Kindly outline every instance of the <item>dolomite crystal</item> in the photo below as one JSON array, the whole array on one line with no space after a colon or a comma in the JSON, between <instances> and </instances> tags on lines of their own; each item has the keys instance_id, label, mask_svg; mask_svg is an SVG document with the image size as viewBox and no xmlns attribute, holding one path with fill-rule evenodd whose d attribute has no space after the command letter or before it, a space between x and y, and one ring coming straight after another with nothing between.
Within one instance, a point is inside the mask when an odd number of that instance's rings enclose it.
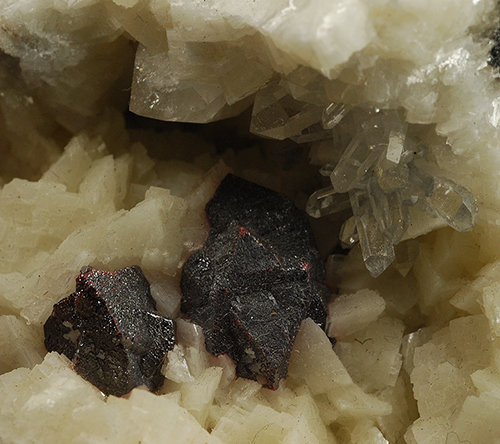
<instances>
[{"instance_id":1,"label":"dolomite crystal","mask_svg":"<svg viewBox=\"0 0 500 444\"><path fill-rule=\"evenodd\" d=\"M309 316L324 329L328 291L324 282L324 270L306 217L288 198L273 191L230 175L224 179L205 209L212 229L204 246L190 257L183 269L181 285L183 295L182 310L196 323L203 327L208 351L215 356L227 353L235 362L238 376L256 380L266 387L277 388L279 381L286 376L289 357L302 320Z\"/></svg>"},{"instance_id":2,"label":"dolomite crystal","mask_svg":"<svg viewBox=\"0 0 500 444\"><path fill-rule=\"evenodd\" d=\"M156 313L156 307L150 292L150 287L140 268L136 266L122 269L115 272L109 272L87 267L83 269L77 279L76 292L54 305L53 312L44 325L45 345L49 351L56 351L65 355L73 361L76 371L106 394L121 396L127 394L136 386L144 385L152 391L160 387L164 380L161 370L167 352L173 348L175 340L174 322Z\"/></svg>"}]
</instances>

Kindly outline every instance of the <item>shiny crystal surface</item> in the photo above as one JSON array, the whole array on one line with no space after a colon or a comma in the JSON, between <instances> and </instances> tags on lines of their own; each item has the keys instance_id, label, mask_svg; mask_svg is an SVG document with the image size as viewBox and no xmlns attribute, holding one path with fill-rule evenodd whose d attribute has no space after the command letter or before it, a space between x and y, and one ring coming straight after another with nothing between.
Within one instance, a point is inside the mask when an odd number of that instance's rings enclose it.
<instances>
[{"instance_id":1,"label":"shiny crystal surface","mask_svg":"<svg viewBox=\"0 0 500 444\"><path fill-rule=\"evenodd\" d=\"M349 248L359 241L366 266L373 276L379 276L395 259L395 248L404 237L410 225L419 223L417 218L412 220L410 208L439 218L457 231L466 231L472 229L478 217L478 207L473 196L465 187L446 177L434 176L415 161L426 157L428 150L424 142L407 136L408 127L401 113L391 110L356 114L351 121L359 128L344 150L337 163L327 163L318 171L322 176L330 178L331 185L312 194L307 202L307 212L313 217L319 217L340 211L346 208L344 197L348 192L354 217L346 221L340 232L340 243ZM329 104L323 110L323 125L332 128L343 120L350 108L339 105ZM418 255L418 250L413 243L404 248L400 248L400 256L395 267L405 276Z\"/></svg>"},{"instance_id":2,"label":"shiny crystal surface","mask_svg":"<svg viewBox=\"0 0 500 444\"><path fill-rule=\"evenodd\" d=\"M318 122L321 117L321 108L314 104L304 102L297 100L287 91L285 87L279 84L271 84L260 90L255 99L250 127L251 132L262 136L282 140L289 137L300 136L304 130Z\"/></svg>"},{"instance_id":3,"label":"shiny crystal surface","mask_svg":"<svg viewBox=\"0 0 500 444\"><path fill-rule=\"evenodd\" d=\"M356 231L355 235L352 222L341 231L340 240L344 245L354 245L353 239L359 239L366 265L372 275L377 276L394 261L394 246L399 243L412 223L409 208L414 207L418 210L440 218L448 225L459 231L471 230L477 220L478 208L472 195L467 189L454 181L443 177L435 177L415 162L429 155L429 151L425 143L408 135L408 126L404 112L396 110L355 109L344 103L322 103L318 90L321 85L321 76L304 69L298 69L288 78L268 84L257 93L252 111L251 132L266 137L281 140L289 138L298 143L323 141L320 149L328 156L328 151L344 150L334 162L325 163L319 171L320 175L330 179L330 185L315 192L309 198L306 208L309 215L316 218L339 212L352 206ZM353 208L353 196L358 196L358 190L365 190L363 204Z\"/></svg>"},{"instance_id":4,"label":"shiny crystal surface","mask_svg":"<svg viewBox=\"0 0 500 444\"><path fill-rule=\"evenodd\" d=\"M306 206L306 210L309 215L316 218L342 211L350 207L349 197L347 193L339 194L334 189L332 185L323 189L317 191L312 194L309 199Z\"/></svg>"}]
</instances>

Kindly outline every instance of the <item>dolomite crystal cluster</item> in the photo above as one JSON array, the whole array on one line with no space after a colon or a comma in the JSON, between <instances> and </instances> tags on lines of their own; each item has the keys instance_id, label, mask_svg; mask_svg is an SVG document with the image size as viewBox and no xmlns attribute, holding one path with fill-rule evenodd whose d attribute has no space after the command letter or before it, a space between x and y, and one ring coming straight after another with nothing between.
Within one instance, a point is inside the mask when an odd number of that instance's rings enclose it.
<instances>
[{"instance_id":1,"label":"dolomite crystal cluster","mask_svg":"<svg viewBox=\"0 0 500 444\"><path fill-rule=\"evenodd\" d=\"M497 181L500 168L500 88L497 33L500 17L496 0L87 0L4 0L0 5L0 388L0 441L8 443L52 442L307 443L396 443L417 444L494 443L500 435L500 188ZM203 210L224 177L230 173L285 194L314 217L311 225L326 268L327 284L333 294L324 331L310 319L303 320L291 353L288 375L273 392L237 375L228 355L213 356L207 352L202 327L181 316L181 267L204 243L210 230ZM159 314L177 321L177 341L160 371L166 380L155 395L136 387L126 398L108 397L79 376L66 356L44 349L42 328L55 303L71 293L80 268L87 266L113 271L135 264L143 269ZM145 118L207 125L166 124Z\"/></svg>"}]
</instances>

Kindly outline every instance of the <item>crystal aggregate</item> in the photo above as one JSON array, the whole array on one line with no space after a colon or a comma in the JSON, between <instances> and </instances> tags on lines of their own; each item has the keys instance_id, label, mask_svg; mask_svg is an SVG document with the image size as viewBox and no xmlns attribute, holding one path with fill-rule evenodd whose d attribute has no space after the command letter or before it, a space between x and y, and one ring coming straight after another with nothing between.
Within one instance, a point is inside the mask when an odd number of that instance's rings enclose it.
<instances>
[{"instance_id":1,"label":"crystal aggregate","mask_svg":"<svg viewBox=\"0 0 500 444\"><path fill-rule=\"evenodd\" d=\"M67 2L48 0L7 0L0 5L0 187L0 441L8 443L55 442L191 442L376 443L414 444L468 442L472 444L495 442L500 434L499 318L499 252L500 86L498 79L498 2L494 0L357 0L257 1L235 0L82 0ZM328 186L318 211L325 216L311 222L326 264L327 282L343 296L329 307L329 324L339 343L332 349L328 336L313 321L304 320L292 351L287 379L273 393L254 381L236 378L232 360L207 354L202 330L182 319L179 342L162 372L167 378L157 394L134 388L128 397L105 396L74 372L66 356L44 351L41 323L49 316L54 303L74 291L74 275L89 262L102 269L118 269L135 262L145 270L159 311L174 318L180 306L178 274L185 259L203 244L209 229L203 210L223 176L230 172L293 196L300 207L306 207L307 196ZM259 98L265 104L266 86L273 87L279 102L272 112L289 120L271 128L271 136L289 137L283 141L259 140L251 136L236 141L230 137L247 132L249 114L204 129L154 122L143 126L126 109L145 116L175 121L208 122L237 115ZM396 113L404 124L388 118L379 142L388 150L358 170L366 159L360 159L347 182L357 181L352 192L334 193L330 177L346 149L372 118ZM374 280L366 269L360 245L362 236L370 241L368 253L377 271L385 267L391 252L383 238L393 240L394 264ZM354 205L363 209L360 234L349 198L357 189Z\"/></svg>"},{"instance_id":2,"label":"crystal aggregate","mask_svg":"<svg viewBox=\"0 0 500 444\"><path fill-rule=\"evenodd\" d=\"M281 379L287 376L288 361L301 323L308 316L324 329L326 318L326 304L330 295L324 280L324 269L305 215L285 196L229 174L221 183L214 196L207 204L206 210L211 229L204 246L190 257L183 268L181 283L183 297L181 309L190 319L203 327L207 349L212 355L228 354L235 362L237 376L256 380L266 387L277 389Z\"/></svg>"},{"instance_id":3,"label":"crystal aggregate","mask_svg":"<svg viewBox=\"0 0 500 444\"><path fill-rule=\"evenodd\" d=\"M358 118L359 130L345 148L332 145L335 128L350 111L345 104L330 103L322 108L305 100L300 103L285 86L269 85L259 91L254 104L250 129L253 133L278 139L289 138L299 141L307 130L307 141L329 139L333 149L344 149L337 164L325 164L320 170L321 175L329 177L331 185L315 192L309 198L306 208L309 215L316 218L343 211L351 206L356 229L349 220L349 234L343 233L344 238L359 240L367 268L374 277L378 276L395 261L394 246L399 244L412 222L408 207L414 207L442 220L458 231L471 230L477 221L479 211L476 201L469 190L449 178L430 175L418 163L419 159L425 158L428 150L423 142L407 136L407 126L404 115L397 111L373 110L368 113L365 121ZM358 242L349 241L342 243L350 248Z\"/></svg>"},{"instance_id":4,"label":"crystal aggregate","mask_svg":"<svg viewBox=\"0 0 500 444\"><path fill-rule=\"evenodd\" d=\"M175 340L175 326L173 321L160 315L156 310L156 306L151 294L149 284L139 266L125 268L114 272L108 272L87 267L83 269L77 278L76 292L55 304L51 315L44 324L45 344L48 351L56 351L67 356L74 364L76 372L108 395L122 396L128 394L135 387L144 385L151 390L156 390L163 384L164 378L161 371L167 353L173 348Z\"/></svg>"}]
</instances>

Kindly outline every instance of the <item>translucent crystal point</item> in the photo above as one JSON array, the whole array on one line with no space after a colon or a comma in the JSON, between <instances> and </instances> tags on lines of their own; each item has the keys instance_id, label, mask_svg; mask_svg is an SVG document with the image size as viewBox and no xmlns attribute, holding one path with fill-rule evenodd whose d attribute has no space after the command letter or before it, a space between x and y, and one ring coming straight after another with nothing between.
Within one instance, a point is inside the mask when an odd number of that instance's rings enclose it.
<instances>
[{"instance_id":1,"label":"translucent crystal point","mask_svg":"<svg viewBox=\"0 0 500 444\"><path fill-rule=\"evenodd\" d=\"M350 208L350 202L348 194L340 194L335 191L332 186L328 186L313 193L308 200L306 207L306 211L311 217L317 218L344 210Z\"/></svg>"},{"instance_id":2,"label":"translucent crystal point","mask_svg":"<svg viewBox=\"0 0 500 444\"><path fill-rule=\"evenodd\" d=\"M331 103L324 108L322 116L322 124L325 129L331 129L338 125L345 115L349 112L351 108L349 106L342 103Z\"/></svg>"},{"instance_id":3,"label":"translucent crystal point","mask_svg":"<svg viewBox=\"0 0 500 444\"><path fill-rule=\"evenodd\" d=\"M344 152L336 167L330 177L332 184L337 192L341 193L349 191L354 185L362 180L368 170L376 161L385 148L380 142L380 128L373 126L355 136Z\"/></svg>"},{"instance_id":4,"label":"translucent crystal point","mask_svg":"<svg viewBox=\"0 0 500 444\"><path fill-rule=\"evenodd\" d=\"M433 208L441 218L443 218L448 225L458 231L466 231L472 229L477 220L479 210L476 202L472 195L466 188L447 178L441 177L434 177L434 184L432 193L428 200Z\"/></svg>"},{"instance_id":5,"label":"translucent crystal point","mask_svg":"<svg viewBox=\"0 0 500 444\"><path fill-rule=\"evenodd\" d=\"M395 246L395 258L394 265L396 269L403 277L407 275L410 270L417 259L419 254L419 244L418 240L414 239L409 239L408 241L402 242Z\"/></svg>"},{"instance_id":6,"label":"translucent crystal point","mask_svg":"<svg viewBox=\"0 0 500 444\"><path fill-rule=\"evenodd\" d=\"M407 207L403 204L401 196L399 192L394 192L387 194L382 190L374 176L370 176L367 188L371 207L373 214L383 233L395 244L399 242L406 231L410 223L410 218Z\"/></svg>"},{"instance_id":7,"label":"translucent crystal point","mask_svg":"<svg viewBox=\"0 0 500 444\"><path fill-rule=\"evenodd\" d=\"M371 275L375 277L379 276L395 259L395 254L393 245L389 238L384 235L371 210L369 199L368 195L366 191L353 189L349 193L351 202L364 261L367 268Z\"/></svg>"},{"instance_id":8,"label":"translucent crystal point","mask_svg":"<svg viewBox=\"0 0 500 444\"><path fill-rule=\"evenodd\" d=\"M295 99L289 94L284 86L276 83L272 83L259 91L255 98L250 127L250 131L255 134L275 139L282 140L292 136L300 136L303 130L310 127L321 119L321 112L322 108L316 105L302 102Z\"/></svg>"},{"instance_id":9,"label":"translucent crystal point","mask_svg":"<svg viewBox=\"0 0 500 444\"><path fill-rule=\"evenodd\" d=\"M329 164L325 164L319 171L321 175L325 177L329 177L335 168L335 165Z\"/></svg>"},{"instance_id":10,"label":"translucent crystal point","mask_svg":"<svg viewBox=\"0 0 500 444\"><path fill-rule=\"evenodd\" d=\"M351 217L342 225L340 233L339 238L343 246L347 248L352 248L358 241L359 243L359 238L356 225L356 221L354 217Z\"/></svg>"}]
</instances>

